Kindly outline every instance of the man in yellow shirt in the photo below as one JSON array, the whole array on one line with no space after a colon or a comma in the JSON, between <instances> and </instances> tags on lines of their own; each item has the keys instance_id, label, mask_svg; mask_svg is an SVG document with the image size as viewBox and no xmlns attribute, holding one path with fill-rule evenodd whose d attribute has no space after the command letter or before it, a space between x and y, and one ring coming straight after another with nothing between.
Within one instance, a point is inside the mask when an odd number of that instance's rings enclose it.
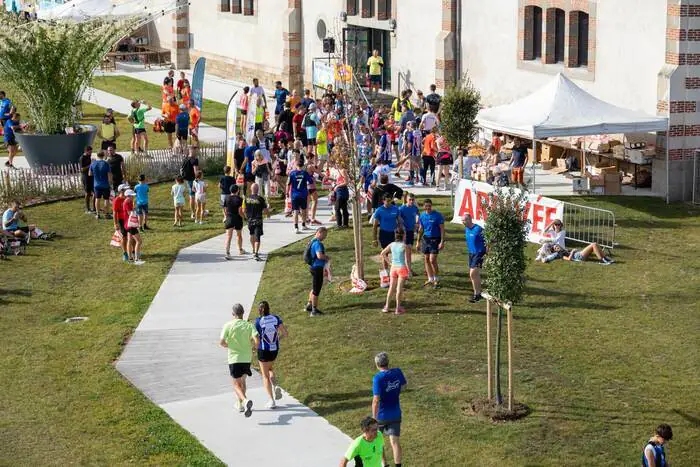
<instances>
[{"instance_id":1,"label":"man in yellow shirt","mask_svg":"<svg viewBox=\"0 0 700 467\"><path fill-rule=\"evenodd\" d=\"M257 330L251 323L244 319L244 310L242 304L235 304L232 311L233 319L225 324L221 332L219 345L228 349L228 357L229 371L233 381L233 386L237 401L237 408L247 418L251 416L253 402L246 397L246 376L252 376L251 367L253 348L257 349L259 345L259 336Z\"/></svg>"},{"instance_id":2,"label":"man in yellow shirt","mask_svg":"<svg viewBox=\"0 0 700 467\"><path fill-rule=\"evenodd\" d=\"M376 96L378 95L378 92L382 82L382 71L384 64L382 57L379 55L379 51L375 49L372 55L367 62L368 72L370 83L370 95L373 88Z\"/></svg>"}]
</instances>

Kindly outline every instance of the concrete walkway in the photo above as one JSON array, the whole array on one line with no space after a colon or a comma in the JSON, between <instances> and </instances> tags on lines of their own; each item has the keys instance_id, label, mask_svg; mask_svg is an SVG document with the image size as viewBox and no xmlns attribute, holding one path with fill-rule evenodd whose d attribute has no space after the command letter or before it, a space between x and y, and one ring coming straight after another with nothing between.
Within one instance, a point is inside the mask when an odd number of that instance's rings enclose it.
<instances>
[{"instance_id":1,"label":"concrete walkway","mask_svg":"<svg viewBox=\"0 0 700 467\"><path fill-rule=\"evenodd\" d=\"M248 396L254 403L252 418L247 419L234 408L235 399L226 363L226 350L218 346L220 330L225 322L231 319L231 306L238 301L248 312L253 304L265 263L254 261L250 255L230 261L223 259L224 239L222 235L182 250L117 364L117 369L150 399L227 464L244 467L259 465L321 467L338 464L351 439L301 403L285 393L276 410L264 409L268 399L257 371L248 381ZM265 233L262 243L262 253L271 252L305 237L294 233L292 223L281 215L265 221ZM321 204L318 209L325 208L319 219L328 219L329 209ZM284 358L284 344L279 358Z\"/></svg>"}]
</instances>

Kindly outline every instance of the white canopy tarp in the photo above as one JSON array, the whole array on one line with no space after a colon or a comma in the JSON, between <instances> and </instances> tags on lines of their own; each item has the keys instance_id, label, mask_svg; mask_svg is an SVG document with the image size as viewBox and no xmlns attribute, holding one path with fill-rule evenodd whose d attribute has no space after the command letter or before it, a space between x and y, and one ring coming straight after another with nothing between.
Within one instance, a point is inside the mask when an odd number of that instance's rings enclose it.
<instances>
[{"instance_id":1,"label":"white canopy tarp","mask_svg":"<svg viewBox=\"0 0 700 467\"><path fill-rule=\"evenodd\" d=\"M605 102L591 95L560 73L554 80L539 90L528 96L506 105L481 110L477 117L478 124L482 127L505 133L533 139L561 136L577 136L624 133L637 133L659 131L666 131L668 126L668 118L648 115L644 113L615 106Z\"/></svg>"},{"instance_id":2,"label":"white canopy tarp","mask_svg":"<svg viewBox=\"0 0 700 467\"><path fill-rule=\"evenodd\" d=\"M156 18L170 12L176 8L176 0L72 0L49 9L39 10L38 15L39 19L49 20L66 19L82 21L97 17L108 17L131 16L137 15L146 17L151 16Z\"/></svg>"}]
</instances>

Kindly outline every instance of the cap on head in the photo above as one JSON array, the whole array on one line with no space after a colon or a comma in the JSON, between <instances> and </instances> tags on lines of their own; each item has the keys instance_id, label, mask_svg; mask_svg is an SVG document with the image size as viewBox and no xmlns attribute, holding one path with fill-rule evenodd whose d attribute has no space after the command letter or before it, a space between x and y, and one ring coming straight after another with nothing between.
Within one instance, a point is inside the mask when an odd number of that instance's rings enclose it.
<instances>
[{"instance_id":1,"label":"cap on head","mask_svg":"<svg viewBox=\"0 0 700 467\"><path fill-rule=\"evenodd\" d=\"M133 190L129 189L128 188L125 192L125 196L129 197L136 196L136 194Z\"/></svg>"}]
</instances>

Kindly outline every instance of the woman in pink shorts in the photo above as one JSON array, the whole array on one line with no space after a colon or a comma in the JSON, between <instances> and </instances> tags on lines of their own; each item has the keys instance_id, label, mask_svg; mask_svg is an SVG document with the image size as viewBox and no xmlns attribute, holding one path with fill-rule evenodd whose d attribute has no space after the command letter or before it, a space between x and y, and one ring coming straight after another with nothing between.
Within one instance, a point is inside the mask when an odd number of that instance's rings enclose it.
<instances>
[{"instance_id":1,"label":"woman in pink shorts","mask_svg":"<svg viewBox=\"0 0 700 467\"><path fill-rule=\"evenodd\" d=\"M405 309L401 306L401 299L403 291L404 283L409 277L409 270L407 260L407 252L405 242L405 232L402 230L397 230L395 234L395 241L390 244L381 252L381 256L388 262L388 255L391 254L390 286L387 294L386 303L382 311L385 313L389 312L390 303L392 295L396 294L396 307L395 314L400 315L405 313Z\"/></svg>"}]
</instances>

